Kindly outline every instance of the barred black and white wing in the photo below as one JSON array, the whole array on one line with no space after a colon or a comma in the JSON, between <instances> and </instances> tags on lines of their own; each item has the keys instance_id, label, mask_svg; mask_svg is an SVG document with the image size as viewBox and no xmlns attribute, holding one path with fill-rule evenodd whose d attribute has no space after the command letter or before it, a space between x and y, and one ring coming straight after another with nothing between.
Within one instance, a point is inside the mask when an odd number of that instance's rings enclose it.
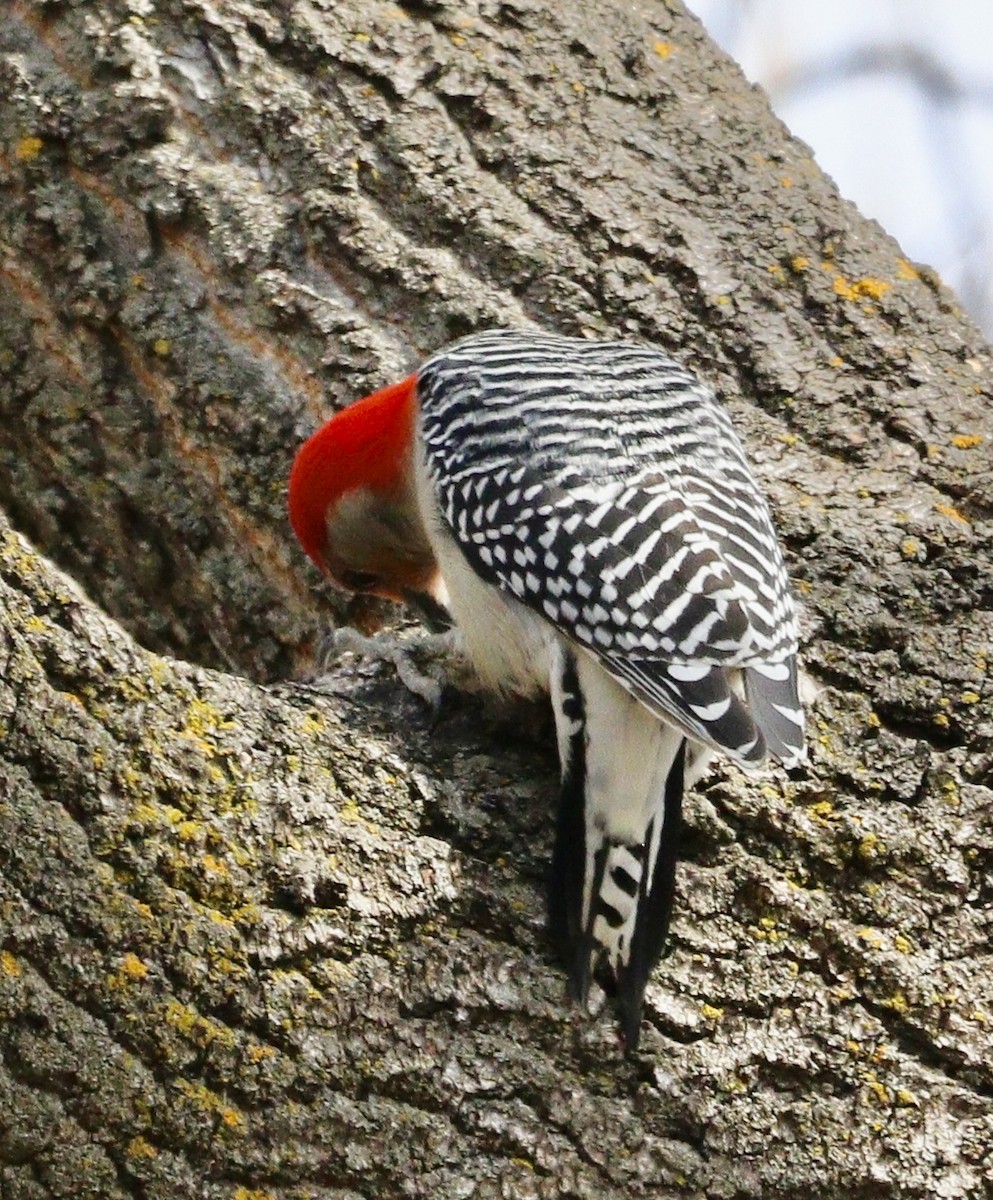
<instances>
[{"instance_id":1,"label":"barred black and white wing","mask_svg":"<svg viewBox=\"0 0 993 1200\"><path fill-rule=\"evenodd\" d=\"M426 362L418 377L423 446L440 513L464 556L478 574L538 613L599 660L614 678L691 737L748 765L772 756L792 765L803 752L803 720L797 695L795 622L785 569L768 511L729 419L710 391L677 363L652 348L622 343L589 342L516 331L497 331L468 337Z\"/></svg>"}]
</instances>

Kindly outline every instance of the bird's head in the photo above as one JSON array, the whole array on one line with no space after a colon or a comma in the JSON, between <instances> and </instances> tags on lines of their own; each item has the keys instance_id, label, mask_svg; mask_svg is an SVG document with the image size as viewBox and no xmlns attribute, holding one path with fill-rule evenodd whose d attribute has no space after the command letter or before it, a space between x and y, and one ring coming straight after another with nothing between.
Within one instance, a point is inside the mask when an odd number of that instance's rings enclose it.
<instances>
[{"instance_id":1,"label":"bird's head","mask_svg":"<svg viewBox=\"0 0 993 1200\"><path fill-rule=\"evenodd\" d=\"M345 589L407 602L437 592L438 569L419 514L414 483L414 448L417 414L416 375L355 402L337 413L299 449L290 475L288 495L290 522L305 552L325 575Z\"/></svg>"}]
</instances>

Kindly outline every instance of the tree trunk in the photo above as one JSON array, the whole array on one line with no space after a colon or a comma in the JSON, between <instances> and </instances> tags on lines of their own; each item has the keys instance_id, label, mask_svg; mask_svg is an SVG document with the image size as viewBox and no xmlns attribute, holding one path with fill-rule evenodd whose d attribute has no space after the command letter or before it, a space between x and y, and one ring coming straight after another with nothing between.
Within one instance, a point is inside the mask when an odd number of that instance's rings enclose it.
<instances>
[{"instance_id":1,"label":"tree trunk","mask_svg":"<svg viewBox=\"0 0 993 1200\"><path fill-rule=\"evenodd\" d=\"M0 1197L388 1198L393 1197L988 1197L993 1189L993 692L992 355L944 288L847 203L677 3L408 0L109 0L7 1L0 19L0 497L11 520L0 532ZM334 406L401 376L427 352L476 327L529 322L565 332L637 336L671 349L721 388L773 504L805 615L805 661L814 683L810 766L756 781L719 767L690 800L671 950L650 988L641 1055L625 1061L609 1014L590 1019L570 1008L542 926L556 774L551 736L528 709L493 720L465 697L437 724L389 672L350 666L315 684L273 683L311 664L319 624L348 615L305 564L284 520L284 481L297 444Z\"/></svg>"}]
</instances>

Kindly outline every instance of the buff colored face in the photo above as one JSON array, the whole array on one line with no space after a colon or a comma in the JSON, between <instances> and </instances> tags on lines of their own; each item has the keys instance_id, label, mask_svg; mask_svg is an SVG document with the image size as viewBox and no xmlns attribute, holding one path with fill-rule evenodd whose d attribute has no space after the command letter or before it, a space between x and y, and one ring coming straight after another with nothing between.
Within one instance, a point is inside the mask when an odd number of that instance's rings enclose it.
<instances>
[{"instance_id":1,"label":"buff colored face","mask_svg":"<svg viewBox=\"0 0 993 1200\"><path fill-rule=\"evenodd\" d=\"M431 592L438 566L422 528L412 517L410 507L402 504L399 498L372 492L368 489L355 489L341 497L329 507L326 520L327 532L326 558L329 574L339 585L354 591L375 593L393 599L406 599L413 593Z\"/></svg>"}]
</instances>

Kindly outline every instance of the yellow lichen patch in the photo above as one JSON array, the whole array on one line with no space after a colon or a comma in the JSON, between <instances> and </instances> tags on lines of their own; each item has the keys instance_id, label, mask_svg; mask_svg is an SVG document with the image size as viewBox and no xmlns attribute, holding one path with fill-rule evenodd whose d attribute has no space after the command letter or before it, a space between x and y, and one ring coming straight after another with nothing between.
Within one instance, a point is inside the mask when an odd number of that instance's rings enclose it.
<instances>
[{"instance_id":1,"label":"yellow lichen patch","mask_svg":"<svg viewBox=\"0 0 993 1200\"><path fill-rule=\"evenodd\" d=\"M309 712L304 717L301 723L301 731L305 734L310 735L314 735L324 731L326 727L326 723L323 717L318 712Z\"/></svg>"},{"instance_id":2,"label":"yellow lichen patch","mask_svg":"<svg viewBox=\"0 0 993 1200\"><path fill-rule=\"evenodd\" d=\"M140 1136L136 1136L129 1143L127 1149L127 1154L133 1158L148 1158L150 1159L158 1157L158 1150L152 1145Z\"/></svg>"},{"instance_id":3,"label":"yellow lichen patch","mask_svg":"<svg viewBox=\"0 0 993 1200\"><path fill-rule=\"evenodd\" d=\"M241 1132L245 1127L245 1119L240 1113L226 1105L220 1096L205 1086L180 1079L176 1084L177 1089L193 1104L201 1110L218 1115L223 1125L230 1130Z\"/></svg>"},{"instance_id":4,"label":"yellow lichen patch","mask_svg":"<svg viewBox=\"0 0 993 1200\"><path fill-rule=\"evenodd\" d=\"M894 938L894 948L899 952L905 954L911 953L912 945L910 940L903 935L897 934Z\"/></svg>"},{"instance_id":5,"label":"yellow lichen patch","mask_svg":"<svg viewBox=\"0 0 993 1200\"><path fill-rule=\"evenodd\" d=\"M177 812L177 819L181 819L182 814L178 814L178 810L168 810L144 801L138 801L131 810L131 815L135 822L144 825L157 825L161 823L162 815L169 811Z\"/></svg>"},{"instance_id":6,"label":"yellow lichen patch","mask_svg":"<svg viewBox=\"0 0 993 1200\"><path fill-rule=\"evenodd\" d=\"M966 525L970 524L967 518L962 515L954 506L946 504L936 504L934 507L937 512L959 523Z\"/></svg>"},{"instance_id":7,"label":"yellow lichen patch","mask_svg":"<svg viewBox=\"0 0 993 1200\"><path fill-rule=\"evenodd\" d=\"M172 345L171 340L164 338L158 338L153 344L152 348L154 353L160 357L166 357L171 353Z\"/></svg>"},{"instance_id":8,"label":"yellow lichen patch","mask_svg":"<svg viewBox=\"0 0 993 1200\"><path fill-rule=\"evenodd\" d=\"M198 697L190 703L186 713L186 725L181 735L196 743L207 757L211 757L218 751L213 735L236 728L236 722L224 718L220 712L209 702Z\"/></svg>"},{"instance_id":9,"label":"yellow lichen patch","mask_svg":"<svg viewBox=\"0 0 993 1200\"><path fill-rule=\"evenodd\" d=\"M168 1003L163 1014L164 1022L202 1047L206 1047L215 1043L230 1049L236 1045L236 1035L226 1026L202 1016L190 1007L173 1000Z\"/></svg>"},{"instance_id":10,"label":"yellow lichen patch","mask_svg":"<svg viewBox=\"0 0 993 1200\"><path fill-rule=\"evenodd\" d=\"M852 301L867 299L879 301L893 285L884 280L874 277L866 277L850 282L843 275L837 274L833 280L833 289L835 293L844 299Z\"/></svg>"},{"instance_id":11,"label":"yellow lichen patch","mask_svg":"<svg viewBox=\"0 0 993 1200\"><path fill-rule=\"evenodd\" d=\"M831 801L827 800L821 800L807 807L807 813L817 822L821 824L826 824L839 818ZM826 743L829 739L819 739L822 743Z\"/></svg>"},{"instance_id":12,"label":"yellow lichen patch","mask_svg":"<svg viewBox=\"0 0 993 1200\"><path fill-rule=\"evenodd\" d=\"M787 446L795 446L799 440L797 435L790 433L777 434L777 439Z\"/></svg>"},{"instance_id":13,"label":"yellow lichen patch","mask_svg":"<svg viewBox=\"0 0 993 1200\"><path fill-rule=\"evenodd\" d=\"M886 848L884 843L874 833L869 833L862 838L858 844L857 849L858 856L864 861L872 861L884 853Z\"/></svg>"},{"instance_id":14,"label":"yellow lichen patch","mask_svg":"<svg viewBox=\"0 0 993 1200\"><path fill-rule=\"evenodd\" d=\"M961 703L969 705L975 704L979 702L981 698L980 694L974 691L969 690L962 693L960 697Z\"/></svg>"},{"instance_id":15,"label":"yellow lichen patch","mask_svg":"<svg viewBox=\"0 0 993 1200\"><path fill-rule=\"evenodd\" d=\"M897 1105L901 1107L919 1107L919 1101L916 1095L910 1090L901 1088L895 1092L895 1100Z\"/></svg>"},{"instance_id":16,"label":"yellow lichen patch","mask_svg":"<svg viewBox=\"0 0 993 1200\"><path fill-rule=\"evenodd\" d=\"M760 918L758 926L750 926L748 931L757 941L765 941L773 946L786 940L788 935L786 931L778 928L776 918L767 915Z\"/></svg>"},{"instance_id":17,"label":"yellow lichen patch","mask_svg":"<svg viewBox=\"0 0 993 1200\"><path fill-rule=\"evenodd\" d=\"M15 149L15 157L20 161L33 161L39 155L43 148L44 144L42 139L36 136L24 136L18 143Z\"/></svg>"},{"instance_id":18,"label":"yellow lichen patch","mask_svg":"<svg viewBox=\"0 0 993 1200\"><path fill-rule=\"evenodd\" d=\"M959 449L973 449L979 446L983 443L984 439L982 435L973 434L967 435L953 435L950 440L951 445Z\"/></svg>"},{"instance_id":19,"label":"yellow lichen patch","mask_svg":"<svg viewBox=\"0 0 993 1200\"><path fill-rule=\"evenodd\" d=\"M258 1044L250 1047L247 1052L247 1057L250 1063L257 1064L265 1060L276 1056L278 1052L274 1047L265 1045Z\"/></svg>"},{"instance_id":20,"label":"yellow lichen patch","mask_svg":"<svg viewBox=\"0 0 993 1200\"><path fill-rule=\"evenodd\" d=\"M907 559L916 559L920 553L920 546L918 542L910 537L901 541L900 549L902 556Z\"/></svg>"},{"instance_id":21,"label":"yellow lichen patch","mask_svg":"<svg viewBox=\"0 0 993 1200\"><path fill-rule=\"evenodd\" d=\"M879 1081L874 1072L870 1071L863 1072L863 1078L867 1085L868 1089L880 1104L889 1106L891 1102L891 1096L889 1091L883 1083Z\"/></svg>"},{"instance_id":22,"label":"yellow lichen patch","mask_svg":"<svg viewBox=\"0 0 993 1200\"><path fill-rule=\"evenodd\" d=\"M779 184L785 188L792 188L794 185L794 181L792 177L784 175L779 178Z\"/></svg>"},{"instance_id":23,"label":"yellow lichen patch","mask_svg":"<svg viewBox=\"0 0 993 1200\"><path fill-rule=\"evenodd\" d=\"M122 973L133 979L141 979L148 975L148 968L146 964L134 954L129 952L125 954L122 960L120 969Z\"/></svg>"},{"instance_id":24,"label":"yellow lichen patch","mask_svg":"<svg viewBox=\"0 0 993 1200\"><path fill-rule=\"evenodd\" d=\"M900 279L906 281L915 280L920 278L919 271L906 259L901 257L897 259L897 274Z\"/></svg>"},{"instance_id":25,"label":"yellow lichen patch","mask_svg":"<svg viewBox=\"0 0 993 1200\"><path fill-rule=\"evenodd\" d=\"M673 43L665 40L658 40L653 43L652 48L655 54L663 60L667 60L676 52L677 48Z\"/></svg>"},{"instance_id":26,"label":"yellow lichen patch","mask_svg":"<svg viewBox=\"0 0 993 1200\"><path fill-rule=\"evenodd\" d=\"M880 717L874 712L870 712L866 718L866 724L874 729L880 729L882 723Z\"/></svg>"},{"instance_id":27,"label":"yellow lichen patch","mask_svg":"<svg viewBox=\"0 0 993 1200\"><path fill-rule=\"evenodd\" d=\"M236 721L224 718L220 712L207 701L197 698L191 702L187 710L186 718L189 725L201 733L229 730L236 727Z\"/></svg>"},{"instance_id":28,"label":"yellow lichen patch","mask_svg":"<svg viewBox=\"0 0 993 1200\"><path fill-rule=\"evenodd\" d=\"M362 820L362 814L359 805L353 800L349 799L342 804L339 813L342 819L347 821L354 822Z\"/></svg>"},{"instance_id":29,"label":"yellow lichen patch","mask_svg":"<svg viewBox=\"0 0 993 1200\"><path fill-rule=\"evenodd\" d=\"M117 971L107 977L107 983L110 988L117 990L122 989L133 983L143 979L148 976L148 966L134 954L130 952L125 954L121 960Z\"/></svg>"},{"instance_id":30,"label":"yellow lichen patch","mask_svg":"<svg viewBox=\"0 0 993 1200\"><path fill-rule=\"evenodd\" d=\"M948 803L956 807L961 801L958 785L954 779L946 778L941 784L943 799Z\"/></svg>"},{"instance_id":31,"label":"yellow lichen patch","mask_svg":"<svg viewBox=\"0 0 993 1200\"><path fill-rule=\"evenodd\" d=\"M939 713L934 715L933 719L933 723L939 727L944 729L949 727L950 723L948 716L944 713Z\"/></svg>"},{"instance_id":32,"label":"yellow lichen patch","mask_svg":"<svg viewBox=\"0 0 993 1200\"><path fill-rule=\"evenodd\" d=\"M892 996L883 1000L882 1006L901 1015L904 1015L909 1012L910 1006L903 992L898 989Z\"/></svg>"},{"instance_id":33,"label":"yellow lichen patch","mask_svg":"<svg viewBox=\"0 0 993 1200\"><path fill-rule=\"evenodd\" d=\"M189 843L197 841L201 831L201 826L197 821L191 820L180 820L174 824L176 833L180 841Z\"/></svg>"},{"instance_id":34,"label":"yellow lichen patch","mask_svg":"<svg viewBox=\"0 0 993 1200\"><path fill-rule=\"evenodd\" d=\"M262 912L257 905L249 903L231 910L229 917L222 918L221 914L216 914L219 923L230 925L254 926L258 924ZM213 911L210 916L214 916Z\"/></svg>"},{"instance_id":35,"label":"yellow lichen patch","mask_svg":"<svg viewBox=\"0 0 993 1200\"><path fill-rule=\"evenodd\" d=\"M809 268L810 262L807 257L800 255L794 255L790 261L790 268L796 273L801 273Z\"/></svg>"},{"instance_id":36,"label":"yellow lichen patch","mask_svg":"<svg viewBox=\"0 0 993 1200\"><path fill-rule=\"evenodd\" d=\"M873 277L867 277L855 282L854 286L856 293L860 296L878 300L882 298L893 286L889 282Z\"/></svg>"},{"instance_id":37,"label":"yellow lichen patch","mask_svg":"<svg viewBox=\"0 0 993 1200\"><path fill-rule=\"evenodd\" d=\"M165 683L172 678L172 673L166 664L162 659L155 658L150 661L149 672L152 683L157 687L161 687Z\"/></svg>"},{"instance_id":38,"label":"yellow lichen patch","mask_svg":"<svg viewBox=\"0 0 993 1200\"><path fill-rule=\"evenodd\" d=\"M225 928L232 928L235 924L234 918L212 908L208 908L207 913L208 919Z\"/></svg>"},{"instance_id":39,"label":"yellow lichen patch","mask_svg":"<svg viewBox=\"0 0 993 1200\"><path fill-rule=\"evenodd\" d=\"M0 954L0 971L7 976L16 977L22 975L22 970L17 960L13 954L8 951L2 951Z\"/></svg>"},{"instance_id":40,"label":"yellow lichen patch","mask_svg":"<svg viewBox=\"0 0 993 1200\"><path fill-rule=\"evenodd\" d=\"M39 562L37 556L31 552L28 546L14 530L5 533L0 552L13 568L23 575L31 575L37 573L39 569Z\"/></svg>"},{"instance_id":41,"label":"yellow lichen patch","mask_svg":"<svg viewBox=\"0 0 993 1200\"><path fill-rule=\"evenodd\" d=\"M202 860L204 867L209 871L223 877L228 877L230 873L226 864L211 854L208 853L203 855Z\"/></svg>"},{"instance_id":42,"label":"yellow lichen patch","mask_svg":"<svg viewBox=\"0 0 993 1200\"><path fill-rule=\"evenodd\" d=\"M212 970L229 977L242 978L247 974L244 966L230 957L212 948L208 950ZM227 923L233 926L233 921Z\"/></svg>"},{"instance_id":43,"label":"yellow lichen patch","mask_svg":"<svg viewBox=\"0 0 993 1200\"><path fill-rule=\"evenodd\" d=\"M234 1193L233 1200L274 1200L273 1194L259 1189L250 1189L243 1187L238 1187Z\"/></svg>"},{"instance_id":44,"label":"yellow lichen patch","mask_svg":"<svg viewBox=\"0 0 993 1200\"><path fill-rule=\"evenodd\" d=\"M836 275L833 281L833 289L835 293L845 299L852 300L856 299L856 294L850 283L844 279L842 275ZM829 269L834 265L829 263L822 263L822 267Z\"/></svg>"},{"instance_id":45,"label":"yellow lichen patch","mask_svg":"<svg viewBox=\"0 0 993 1200\"><path fill-rule=\"evenodd\" d=\"M452 43L457 46L460 47L466 44L466 38L461 34L454 32L450 32L449 37Z\"/></svg>"},{"instance_id":46,"label":"yellow lichen patch","mask_svg":"<svg viewBox=\"0 0 993 1200\"><path fill-rule=\"evenodd\" d=\"M950 1007L958 1003L959 997L959 993L953 990L945 991L939 991L935 990L930 993L927 1002L929 1004Z\"/></svg>"},{"instance_id":47,"label":"yellow lichen patch","mask_svg":"<svg viewBox=\"0 0 993 1200\"><path fill-rule=\"evenodd\" d=\"M724 1009L704 1003L700 1005L700 1011L704 1018L711 1021L718 1021L722 1019L724 1015Z\"/></svg>"}]
</instances>

